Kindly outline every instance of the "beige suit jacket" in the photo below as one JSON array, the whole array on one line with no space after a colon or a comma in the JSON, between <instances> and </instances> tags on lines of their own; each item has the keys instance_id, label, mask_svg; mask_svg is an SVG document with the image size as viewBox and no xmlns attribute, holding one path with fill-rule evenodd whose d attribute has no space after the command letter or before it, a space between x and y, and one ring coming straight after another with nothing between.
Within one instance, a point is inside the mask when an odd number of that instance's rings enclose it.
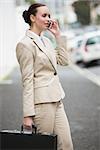
<instances>
[{"instance_id":1,"label":"beige suit jacket","mask_svg":"<svg viewBox=\"0 0 100 150\"><path fill-rule=\"evenodd\" d=\"M43 36L42 37L42 42L34 33L33 35L32 31L28 30L26 33L25 37L18 43L16 49L16 53L17 59L19 63L22 77L23 89L23 113L24 117L27 116L31 116L35 115L34 104L45 103L50 102L54 102L58 101L63 98L64 98L64 92L59 81L59 78L57 72L57 64L63 65L67 65L68 64L67 51L65 48L65 44L66 44L61 38L60 41L57 41L57 45L58 45L56 49L53 48L52 44L49 39Z\"/></svg>"}]
</instances>

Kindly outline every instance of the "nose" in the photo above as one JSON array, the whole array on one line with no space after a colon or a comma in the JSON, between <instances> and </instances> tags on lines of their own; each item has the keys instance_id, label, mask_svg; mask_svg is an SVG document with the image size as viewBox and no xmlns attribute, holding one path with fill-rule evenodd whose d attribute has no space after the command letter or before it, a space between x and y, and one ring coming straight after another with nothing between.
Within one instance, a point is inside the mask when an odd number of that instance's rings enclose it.
<instances>
[{"instance_id":1,"label":"nose","mask_svg":"<svg viewBox=\"0 0 100 150\"><path fill-rule=\"evenodd\" d=\"M47 19L49 23L50 21L51 20L49 16L47 16Z\"/></svg>"}]
</instances>

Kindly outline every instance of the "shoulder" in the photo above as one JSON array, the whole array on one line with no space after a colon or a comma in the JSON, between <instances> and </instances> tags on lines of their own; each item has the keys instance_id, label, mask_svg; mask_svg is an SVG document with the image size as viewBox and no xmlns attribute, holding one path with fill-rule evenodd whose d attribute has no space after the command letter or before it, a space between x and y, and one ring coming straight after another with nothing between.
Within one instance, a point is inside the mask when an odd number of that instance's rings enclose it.
<instances>
[{"instance_id":1,"label":"shoulder","mask_svg":"<svg viewBox=\"0 0 100 150\"><path fill-rule=\"evenodd\" d=\"M24 36L17 44L16 47L16 51L21 50L21 49L24 50L33 51L35 46L32 40L32 38L31 40L28 36Z\"/></svg>"},{"instance_id":2,"label":"shoulder","mask_svg":"<svg viewBox=\"0 0 100 150\"><path fill-rule=\"evenodd\" d=\"M26 46L30 45L31 43L32 45L32 38L31 40L28 36L24 36L20 41L18 41L17 45L21 45L19 44Z\"/></svg>"}]
</instances>

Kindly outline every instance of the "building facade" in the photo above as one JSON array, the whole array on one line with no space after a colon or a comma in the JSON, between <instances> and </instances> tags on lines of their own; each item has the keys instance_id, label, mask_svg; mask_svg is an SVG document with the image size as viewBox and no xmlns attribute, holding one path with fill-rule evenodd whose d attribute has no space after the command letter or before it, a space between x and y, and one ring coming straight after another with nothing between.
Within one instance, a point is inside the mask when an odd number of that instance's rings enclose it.
<instances>
[{"instance_id":1,"label":"building facade","mask_svg":"<svg viewBox=\"0 0 100 150\"><path fill-rule=\"evenodd\" d=\"M11 70L15 64L15 52L14 54L16 39L16 22L15 5L15 1L13 0L0 0L0 14L3 14L1 15L0 16L0 79L2 79L10 70L11 72Z\"/></svg>"}]
</instances>

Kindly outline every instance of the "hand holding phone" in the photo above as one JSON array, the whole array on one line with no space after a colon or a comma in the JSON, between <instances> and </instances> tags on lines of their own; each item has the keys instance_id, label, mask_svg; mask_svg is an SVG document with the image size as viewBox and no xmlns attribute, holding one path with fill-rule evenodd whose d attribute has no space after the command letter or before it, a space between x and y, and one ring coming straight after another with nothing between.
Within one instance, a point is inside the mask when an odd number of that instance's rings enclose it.
<instances>
[{"instance_id":1,"label":"hand holding phone","mask_svg":"<svg viewBox=\"0 0 100 150\"><path fill-rule=\"evenodd\" d=\"M58 22L54 20L50 20L49 22L50 22L48 25L48 30L54 34L55 36L59 36L60 35L60 31L59 27Z\"/></svg>"}]
</instances>

